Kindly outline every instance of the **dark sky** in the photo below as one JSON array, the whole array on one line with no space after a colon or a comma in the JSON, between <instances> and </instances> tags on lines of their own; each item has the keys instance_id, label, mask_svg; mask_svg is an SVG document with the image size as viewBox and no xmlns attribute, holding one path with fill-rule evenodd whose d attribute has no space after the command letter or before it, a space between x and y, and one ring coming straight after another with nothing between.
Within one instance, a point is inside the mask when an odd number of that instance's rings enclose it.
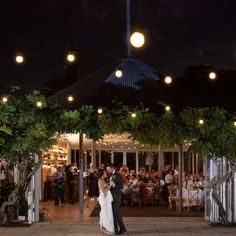
<instances>
[{"instance_id":1,"label":"dark sky","mask_svg":"<svg viewBox=\"0 0 236 236\"><path fill-rule=\"evenodd\" d=\"M125 0L69 0L65 1L51 0L30 1L22 0L9 0L0 2L0 86L7 84L19 84L30 88L34 86L45 87L45 82L55 78L61 78L66 77L65 53L71 49L76 48L79 55L86 58L88 65L88 74L97 68L102 67L114 60L125 57ZM175 75L182 75L188 66L205 64L224 69L235 69L236 65L236 0L132 0L132 29L142 31L146 37L146 43L143 48L133 50L133 55L152 66L161 73L171 72ZM14 60L14 53L21 50L25 55L26 59L24 65L15 65Z\"/></svg>"}]
</instances>

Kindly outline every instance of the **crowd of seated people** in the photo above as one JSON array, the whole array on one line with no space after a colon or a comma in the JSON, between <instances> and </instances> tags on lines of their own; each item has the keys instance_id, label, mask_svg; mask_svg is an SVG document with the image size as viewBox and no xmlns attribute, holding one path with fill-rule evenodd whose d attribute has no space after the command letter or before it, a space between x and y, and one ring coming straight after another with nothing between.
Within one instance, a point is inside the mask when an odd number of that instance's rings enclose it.
<instances>
[{"instance_id":1,"label":"crowd of seated people","mask_svg":"<svg viewBox=\"0 0 236 236\"><path fill-rule=\"evenodd\" d=\"M170 165L165 166L163 171L160 173L154 169L150 172L145 169L145 167L140 168L138 173L129 170L127 166L124 163L119 172L122 176L124 185L123 192L124 199L123 204L128 205L132 204L132 197L137 195L136 202L133 204L137 204L140 206L145 206L149 204L153 204L152 197L161 197L168 205L169 203L170 192L169 189L178 189L178 173L178 166L173 170ZM203 190L205 186L205 181L204 177L201 173L194 175L190 172L183 172L182 187L185 189L199 189Z\"/></svg>"}]
</instances>

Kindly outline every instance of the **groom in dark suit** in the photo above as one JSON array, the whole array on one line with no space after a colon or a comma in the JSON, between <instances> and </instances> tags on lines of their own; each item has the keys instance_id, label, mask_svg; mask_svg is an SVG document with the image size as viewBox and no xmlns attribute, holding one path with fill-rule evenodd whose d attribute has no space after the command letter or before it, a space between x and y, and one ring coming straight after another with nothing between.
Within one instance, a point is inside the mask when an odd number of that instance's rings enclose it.
<instances>
[{"instance_id":1,"label":"groom in dark suit","mask_svg":"<svg viewBox=\"0 0 236 236\"><path fill-rule=\"evenodd\" d=\"M119 173L117 173L115 168L114 165L115 164L110 163L112 164L107 165L107 171L111 174L110 177L110 181L112 185L110 189L113 199L112 205L114 222L115 234L119 235L122 234L126 233L127 231L123 222L123 221L122 217L120 213L120 209L122 194L121 189L123 189L123 183L122 178Z\"/></svg>"}]
</instances>

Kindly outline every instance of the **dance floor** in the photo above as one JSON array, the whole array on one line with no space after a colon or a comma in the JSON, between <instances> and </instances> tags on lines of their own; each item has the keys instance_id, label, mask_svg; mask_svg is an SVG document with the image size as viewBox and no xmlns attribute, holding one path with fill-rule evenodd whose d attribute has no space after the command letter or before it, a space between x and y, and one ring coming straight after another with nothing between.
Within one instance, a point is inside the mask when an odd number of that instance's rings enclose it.
<instances>
[{"instance_id":1,"label":"dance floor","mask_svg":"<svg viewBox=\"0 0 236 236\"><path fill-rule=\"evenodd\" d=\"M178 212L174 209L170 210L169 211L168 206L164 205L158 205L160 206L152 207L121 207L121 213L123 217L178 217L180 216ZM197 210L193 208L191 211L187 211L183 210L181 216L184 217L204 217L204 212L202 211L198 212ZM95 207L90 216L91 217L98 217L99 215L100 209L98 206L96 209Z\"/></svg>"}]
</instances>

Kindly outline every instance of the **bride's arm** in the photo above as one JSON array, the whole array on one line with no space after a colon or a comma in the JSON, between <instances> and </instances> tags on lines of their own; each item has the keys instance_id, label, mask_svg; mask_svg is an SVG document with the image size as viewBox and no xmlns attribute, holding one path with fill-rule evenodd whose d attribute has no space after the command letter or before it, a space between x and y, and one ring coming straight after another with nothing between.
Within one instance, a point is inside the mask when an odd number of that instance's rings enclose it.
<instances>
[{"instance_id":1,"label":"bride's arm","mask_svg":"<svg viewBox=\"0 0 236 236\"><path fill-rule=\"evenodd\" d=\"M104 183L104 181L99 180L98 185L100 190L104 193L105 193L110 190L110 186L106 187Z\"/></svg>"}]
</instances>

